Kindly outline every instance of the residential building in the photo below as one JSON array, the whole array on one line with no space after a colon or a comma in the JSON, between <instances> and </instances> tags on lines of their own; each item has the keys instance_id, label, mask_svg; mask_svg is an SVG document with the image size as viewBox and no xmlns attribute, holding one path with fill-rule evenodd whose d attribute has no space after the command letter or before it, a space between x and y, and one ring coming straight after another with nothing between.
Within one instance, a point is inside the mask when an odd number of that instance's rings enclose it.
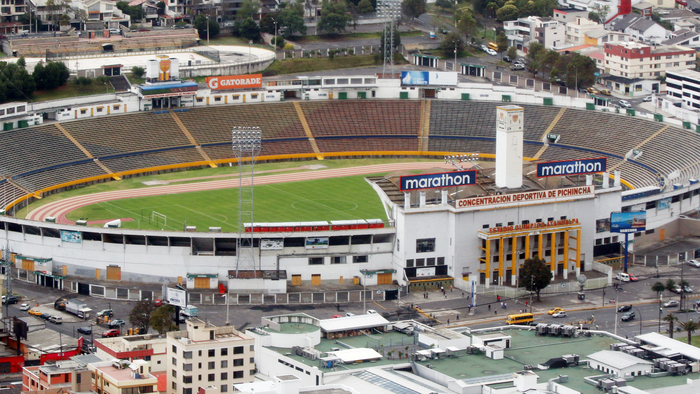
<instances>
[{"instance_id":1,"label":"residential building","mask_svg":"<svg viewBox=\"0 0 700 394\"><path fill-rule=\"evenodd\" d=\"M585 45L585 36L588 31L598 30L603 26L586 18L577 18L574 22L567 23L566 28L566 42L574 46Z\"/></svg>"},{"instance_id":2,"label":"residential building","mask_svg":"<svg viewBox=\"0 0 700 394\"><path fill-rule=\"evenodd\" d=\"M564 24L555 20L551 20L542 21L537 28L535 26L535 39L547 49L555 49L564 45L566 33L566 29Z\"/></svg>"},{"instance_id":3,"label":"residential building","mask_svg":"<svg viewBox=\"0 0 700 394\"><path fill-rule=\"evenodd\" d=\"M119 359L134 361L140 359L151 362L152 371L165 371L167 363L167 343L166 339L155 335L135 335L126 337L103 338L95 340L96 355L104 360Z\"/></svg>"},{"instance_id":4,"label":"residential building","mask_svg":"<svg viewBox=\"0 0 700 394\"><path fill-rule=\"evenodd\" d=\"M698 31L698 26L700 26L700 19L692 18L685 18L674 22L673 24L674 28L674 33L682 30L687 31Z\"/></svg>"},{"instance_id":5,"label":"residential building","mask_svg":"<svg viewBox=\"0 0 700 394\"><path fill-rule=\"evenodd\" d=\"M667 95L671 97L675 97L683 100L683 105L696 109L700 109L700 72L692 70L680 70L676 71L670 71L666 73Z\"/></svg>"},{"instance_id":6,"label":"residential building","mask_svg":"<svg viewBox=\"0 0 700 394\"><path fill-rule=\"evenodd\" d=\"M157 20L158 16L158 12L157 3L155 0L134 0L129 3L129 6L141 6L144 12L144 15L147 21Z\"/></svg>"},{"instance_id":7,"label":"residential building","mask_svg":"<svg viewBox=\"0 0 700 394\"><path fill-rule=\"evenodd\" d=\"M168 378L170 382L166 392L170 394L192 394L200 387L211 386L218 387L221 393L232 391L232 384L253 382L255 373L254 352L254 339L230 326L224 327L217 327L196 318L192 318L186 321L187 330L167 333L167 340L168 362L167 369L171 374Z\"/></svg>"},{"instance_id":8,"label":"residential building","mask_svg":"<svg viewBox=\"0 0 700 394\"><path fill-rule=\"evenodd\" d=\"M634 42L617 44L605 44L604 50L605 54L605 73L616 76L621 76L629 78L654 78L664 75L666 71L682 70L694 67L695 63L695 50L677 45L667 45L651 46Z\"/></svg>"},{"instance_id":9,"label":"residential building","mask_svg":"<svg viewBox=\"0 0 700 394\"><path fill-rule=\"evenodd\" d=\"M65 391L70 390L73 392L89 392L92 386L91 377L91 373L86 363L76 360L63 360L50 365L32 366L22 368L22 392L29 391L58 390L62 389ZM87 356L94 358L92 361L102 361L94 356Z\"/></svg>"},{"instance_id":10,"label":"residential building","mask_svg":"<svg viewBox=\"0 0 700 394\"><path fill-rule=\"evenodd\" d=\"M589 11L570 8L568 9L557 9L553 10L553 14L552 19L566 24L570 22L575 22L577 18L582 18L587 19Z\"/></svg>"},{"instance_id":11,"label":"residential building","mask_svg":"<svg viewBox=\"0 0 700 394\"><path fill-rule=\"evenodd\" d=\"M630 35L626 33L608 30L601 28L589 30L584 33L584 44L592 45L601 47L607 43L615 43L630 42Z\"/></svg>"},{"instance_id":12,"label":"residential building","mask_svg":"<svg viewBox=\"0 0 700 394\"><path fill-rule=\"evenodd\" d=\"M648 43L659 43L668 38L669 33L666 29L649 18L633 13L624 16L621 18L615 21L612 27L615 31L628 33L633 41L636 41Z\"/></svg>"},{"instance_id":13,"label":"residential building","mask_svg":"<svg viewBox=\"0 0 700 394\"><path fill-rule=\"evenodd\" d=\"M15 22L19 21L19 17L25 13L29 12L27 5L24 0L0 0L0 17L3 22Z\"/></svg>"},{"instance_id":14,"label":"residential building","mask_svg":"<svg viewBox=\"0 0 700 394\"><path fill-rule=\"evenodd\" d=\"M93 391L99 394L120 394L151 393L158 392L158 378L150 373L150 362L143 360L135 360L133 363L125 360L115 360L90 363L88 367L93 377L92 381Z\"/></svg>"},{"instance_id":15,"label":"residential building","mask_svg":"<svg viewBox=\"0 0 700 394\"><path fill-rule=\"evenodd\" d=\"M129 26L130 22L130 16L119 10L114 2L106 0L88 0L81 3L81 8L86 11L88 18L86 23L88 29L119 28L120 25Z\"/></svg>"},{"instance_id":16,"label":"residential building","mask_svg":"<svg viewBox=\"0 0 700 394\"><path fill-rule=\"evenodd\" d=\"M651 17L652 15L652 8L653 8L652 4L651 4L647 2L643 1L632 5L632 8L634 12L644 17Z\"/></svg>"},{"instance_id":17,"label":"residential building","mask_svg":"<svg viewBox=\"0 0 700 394\"><path fill-rule=\"evenodd\" d=\"M700 33L695 31L685 30L680 30L673 33L673 37L667 40L662 43L664 45L679 45L695 49L696 50L700 49Z\"/></svg>"},{"instance_id":18,"label":"residential building","mask_svg":"<svg viewBox=\"0 0 700 394\"><path fill-rule=\"evenodd\" d=\"M530 41L536 40L549 49L563 45L565 36L563 23L553 19L534 16L527 16L529 17L504 22L504 28L508 41L508 46L513 46L520 50L522 50L528 46Z\"/></svg>"}]
</instances>

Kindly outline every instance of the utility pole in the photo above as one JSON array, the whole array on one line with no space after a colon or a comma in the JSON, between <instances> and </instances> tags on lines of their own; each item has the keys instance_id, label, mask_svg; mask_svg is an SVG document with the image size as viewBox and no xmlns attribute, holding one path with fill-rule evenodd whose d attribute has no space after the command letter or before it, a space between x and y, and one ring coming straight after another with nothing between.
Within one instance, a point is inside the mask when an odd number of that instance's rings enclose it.
<instances>
[{"instance_id":1,"label":"utility pole","mask_svg":"<svg viewBox=\"0 0 700 394\"><path fill-rule=\"evenodd\" d=\"M209 17L207 14L206 18L207 22L207 46L209 46L209 36L210 38L209 29Z\"/></svg>"},{"instance_id":2,"label":"utility pole","mask_svg":"<svg viewBox=\"0 0 700 394\"><path fill-rule=\"evenodd\" d=\"M534 287L534 276L531 275L531 286L529 298L530 309L530 313L532 313L532 294Z\"/></svg>"}]
</instances>

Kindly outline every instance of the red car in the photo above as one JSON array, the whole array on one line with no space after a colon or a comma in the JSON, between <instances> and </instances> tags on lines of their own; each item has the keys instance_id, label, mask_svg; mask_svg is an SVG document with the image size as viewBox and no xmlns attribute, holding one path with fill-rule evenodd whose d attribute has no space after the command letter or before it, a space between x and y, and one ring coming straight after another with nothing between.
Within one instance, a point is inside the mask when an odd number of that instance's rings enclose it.
<instances>
[{"instance_id":1,"label":"red car","mask_svg":"<svg viewBox=\"0 0 700 394\"><path fill-rule=\"evenodd\" d=\"M631 282L635 282L639 280L637 277L630 273L628 273L629 277L629 279Z\"/></svg>"},{"instance_id":2,"label":"red car","mask_svg":"<svg viewBox=\"0 0 700 394\"><path fill-rule=\"evenodd\" d=\"M158 307L162 306L162 300L158 299L156 299L154 303L155 306Z\"/></svg>"},{"instance_id":3,"label":"red car","mask_svg":"<svg viewBox=\"0 0 700 394\"><path fill-rule=\"evenodd\" d=\"M121 332L117 329L112 329L105 331L102 334L103 339L104 338L111 337L118 337L120 333Z\"/></svg>"}]
</instances>

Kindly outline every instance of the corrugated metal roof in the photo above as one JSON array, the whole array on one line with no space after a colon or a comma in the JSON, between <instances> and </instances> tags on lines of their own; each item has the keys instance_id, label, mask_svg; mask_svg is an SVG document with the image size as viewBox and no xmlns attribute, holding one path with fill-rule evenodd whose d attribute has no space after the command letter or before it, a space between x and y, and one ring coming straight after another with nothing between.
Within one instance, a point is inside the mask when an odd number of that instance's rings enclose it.
<instances>
[{"instance_id":1,"label":"corrugated metal roof","mask_svg":"<svg viewBox=\"0 0 700 394\"><path fill-rule=\"evenodd\" d=\"M590 355L586 358L614 367L612 368L622 369L641 364L651 365L652 363L646 360L618 351L603 350Z\"/></svg>"},{"instance_id":2,"label":"corrugated metal roof","mask_svg":"<svg viewBox=\"0 0 700 394\"><path fill-rule=\"evenodd\" d=\"M650 333L637 336L635 337L642 341L656 346L668 348L677 352L688 358L695 360L700 360L700 348L680 342L676 340L657 333Z\"/></svg>"},{"instance_id":3,"label":"corrugated metal roof","mask_svg":"<svg viewBox=\"0 0 700 394\"><path fill-rule=\"evenodd\" d=\"M325 332L335 332L351 330L364 329L378 327L386 327L390 322L380 315L378 314L366 314L364 315L359 315L330 319L320 320L320 327Z\"/></svg>"}]
</instances>

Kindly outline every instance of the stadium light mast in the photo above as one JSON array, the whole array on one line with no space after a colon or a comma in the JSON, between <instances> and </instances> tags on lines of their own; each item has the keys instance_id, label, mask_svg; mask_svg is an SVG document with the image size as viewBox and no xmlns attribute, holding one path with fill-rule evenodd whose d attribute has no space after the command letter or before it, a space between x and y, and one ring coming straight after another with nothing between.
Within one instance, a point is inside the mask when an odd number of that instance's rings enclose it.
<instances>
[{"instance_id":1,"label":"stadium light mast","mask_svg":"<svg viewBox=\"0 0 700 394\"><path fill-rule=\"evenodd\" d=\"M383 64L382 73L383 77L386 77L387 66L393 79L394 69L394 39L395 21L399 19L401 15L401 0L378 0L377 5L378 12L377 13L379 18L385 19L384 26L384 33L383 37L384 41L383 54ZM387 31L387 21L389 29Z\"/></svg>"},{"instance_id":2,"label":"stadium light mast","mask_svg":"<svg viewBox=\"0 0 700 394\"><path fill-rule=\"evenodd\" d=\"M235 277L239 279L239 270L252 271L253 278L257 277L253 244L254 204L254 165L261 150L262 142L262 135L260 127L234 127L232 131L232 150L237 159L239 171L239 213L238 218L239 228L236 245L236 266ZM229 324L230 284L227 288L227 310L226 323ZM250 224L250 232L245 233L245 224ZM249 173L247 164L244 172L244 164L247 160L249 164Z\"/></svg>"}]
</instances>

